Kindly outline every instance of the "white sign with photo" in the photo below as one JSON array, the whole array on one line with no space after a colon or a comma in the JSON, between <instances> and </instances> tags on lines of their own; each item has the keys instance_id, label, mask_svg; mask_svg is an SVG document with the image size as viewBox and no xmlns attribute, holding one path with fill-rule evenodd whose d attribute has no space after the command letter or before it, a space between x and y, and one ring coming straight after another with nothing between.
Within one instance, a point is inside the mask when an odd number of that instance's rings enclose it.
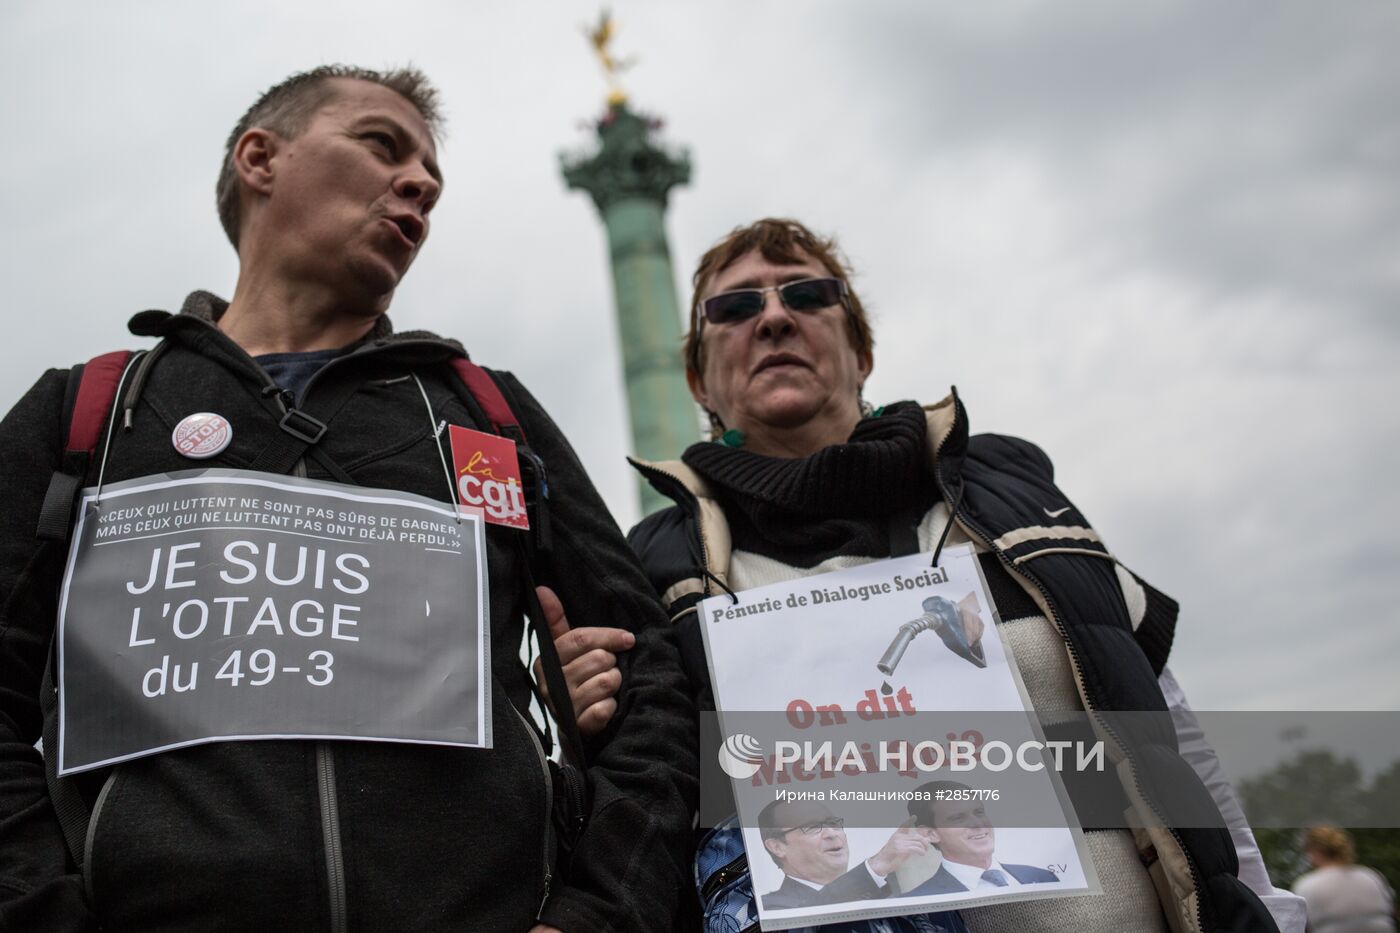
<instances>
[{"instance_id":1,"label":"white sign with photo","mask_svg":"<svg viewBox=\"0 0 1400 933\"><path fill-rule=\"evenodd\" d=\"M918 914L972 904L1090 894L1100 891L1072 810L1053 767L1040 766L1038 728L1013 659L997 631L994 608L971 546L944 549L936 568L925 553L766 586L709 598L700 605L701 621L724 741L719 764L733 780L762 927L777 930L845 920ZM920 712L980 723L996 717L997 733L951 730L936 737L917 734ZM782 723L784 737L759 739L745 729L760 715ZM993 768L993 745L1037 750ZM841 742L851 726L880 730L881 741ZM1033 827L1005 820L1031 811L1037 814ZM1014 808L1002 795L1014 787Z\"/></svg>"}]
</instances>

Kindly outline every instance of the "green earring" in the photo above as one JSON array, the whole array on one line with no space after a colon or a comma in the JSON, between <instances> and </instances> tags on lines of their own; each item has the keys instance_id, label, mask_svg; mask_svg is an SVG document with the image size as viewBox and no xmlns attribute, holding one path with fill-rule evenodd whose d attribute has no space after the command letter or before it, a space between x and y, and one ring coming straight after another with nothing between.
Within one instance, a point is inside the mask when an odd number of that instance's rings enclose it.
<instances>
[{"instance_id":1,"label":"green earring","mask_svg":"<svg viewBox=\"0 0 1400 933\"><path fill-rule=\"evenodd\" d=\"M737 429L732 428L725 431L719 439L719 443L727 447L734 448L740 448L744 445L746 438L744 433Z\"/></svg>"}]
</instances>

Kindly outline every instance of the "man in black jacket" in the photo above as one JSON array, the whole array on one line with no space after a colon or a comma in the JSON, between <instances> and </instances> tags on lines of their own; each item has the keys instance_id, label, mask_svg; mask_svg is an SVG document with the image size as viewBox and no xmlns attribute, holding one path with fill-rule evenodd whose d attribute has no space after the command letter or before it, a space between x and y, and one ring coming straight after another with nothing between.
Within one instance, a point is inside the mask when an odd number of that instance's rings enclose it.
<instances>
[{"instance_id":1,"label":"man in black jacket","mask_svg":"<svg viewBox=\"0 0 1400 933\"><path fill-rule=\"evenodd\" d=\"M436 159L436 94L419 73L328 66L290 78L261 97L232 132L218 186L219 214L241 262L231 302L197 291L178 315L147 311L132 320L133 333L162 340L120 383L114 427L90 462L78 464L62 448L76 383L60 370L46 373L0 425L0 472L8 483L0 530L0 931L380 930L654 930L666 927L687 874L689 815L694 803L694 716L663 613L567 442L533 398L508 374L494 375L548 477L548 543L539 496L532 504L534 533L494 523L484 533L489 663L474 694L494 736L489 748L384 741L202 740L56 780L51 794L36 743L49 708L40 698L47 668L63 669L53 645L68 543L35 537L54 476L76 472L90 486L201 468L287 471L369 495L406 495L454 506L458 487L447 468L447 425L490 433L492 422L452 368L465 354L460 345L424 332L393 333L384 312L426 239L443 180ZM629 632L575 637L572 658L594 647L633 648L602 681L572 672L581 708L610 696L617 706L608 728L590 742L586 783L563 780L545 760L528 713L532 685L518 654L532 568L580 622L623 626ZM359 633L375 624L389 650L429 609L416 592L403 592L401 617L359 620ZM86 844L65 845L74 815L56 816L50 797L79 800ZM377 687L395 695L437 689L425 671ZM564 632L561 604L546 589L543 623ZM172 555L167 586L189 566ZM583 807L576 821L560 801ZM106 600L85 607L100 616Z\"/></svg>"}]
</instances>

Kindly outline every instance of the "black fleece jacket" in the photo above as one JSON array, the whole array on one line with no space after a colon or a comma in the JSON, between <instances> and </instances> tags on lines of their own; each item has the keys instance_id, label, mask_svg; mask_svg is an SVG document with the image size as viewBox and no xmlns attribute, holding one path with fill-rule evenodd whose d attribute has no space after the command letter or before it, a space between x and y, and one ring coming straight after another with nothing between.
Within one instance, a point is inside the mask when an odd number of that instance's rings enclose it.
<instances>
[{"instance_id":1,"label":"black fleece jacket","mask_svg":"<svg viewBox=\"0 0 1400 933\"><path fill-rule=\"evenodd\" d=\"M629 627L638 636L635 648L619 660L625 677L612 727L594 747L586 778L592 806L571 860L545 882L548 776L530 728L518 714L529 706L528 676L516 652L524 631L522 572L512 530L488 527L494 749L480 750L389 743L273 741L215 743L155 755L76 778L87 802L97 804L82 877L71 866L48 796L37 740L41 732L40 685L54 627L65 548L35 537L41 502L61 458L67 373L47 372L0 424L0 471L7 492L0 502L0 931L162 931L267 930L526 931L537 918L568 932L665 929L688 873L689 818L696 798L695 718L666 618L614 523L561 432L513 376L502 374L531 447L548 468L553 550L539 580L555 586L573 623ZM104 479L109 482L198 466L245 468L279 434L277 402L262 393L267 379L249 357L211 324L225 305L211 295L194 293L179 316L148 312L133 320L133 328L168 342L139 396L131 430L115 430ZM447 483L413 372L429 394L432 420L489 430L446 362L462 348L427 333L391 334L384 320L369 339L316 374L302 403L309 411L338 381L353 380L357 390L333 418L317 449L361 485L447 499ZM235 426L231 445L214 459L197 463L178 456L169 441L176 422L195 411L220 412ZM308 476L329 478L318 461L306 459ZM330 904L343 899L344 915L333 925Z\"/></svg>"}]
</instances>

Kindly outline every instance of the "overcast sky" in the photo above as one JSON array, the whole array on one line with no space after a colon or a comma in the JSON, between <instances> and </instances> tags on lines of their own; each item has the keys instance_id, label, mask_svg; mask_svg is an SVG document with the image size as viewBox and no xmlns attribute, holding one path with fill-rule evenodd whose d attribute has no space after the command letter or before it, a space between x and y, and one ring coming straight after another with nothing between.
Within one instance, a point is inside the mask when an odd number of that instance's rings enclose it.
<instances>
[{"instance_id":1,"label":"overcast sky","mask_svg":"<svg viewBox=\"0 0 1400 933\"><path fill-rule=\"evenodd\" d=\"M817 2L615 2L616 52L639 60L622 81L636 107L666 117L665 139L692 151L694 182L673 194L668 221L681 298L698 255L733 226L766 215L792 215L842 240L877 328L871 401L938 400L956 383L977 429L1033 438L1056 460L1058 481L1124 562L1184 604L1172 664L1197 708L1400 708L1400 628L1397 609L1400 341L1400 60L1395 55L1400 9L1394 2ZM429 243L393 304L395 323L459 337L479 362L516 371L567 431L624 528L637 519L636 493L622 459L628 438L603 232L588 197L564 190L557 153L586 146L606 88L580 28L598 9L578 3L11 3L0 6L0 113L10 141L0 152L0 254L12 331L0 346L0 402L9 407L42 370L138 342L124 321L142 308L174 308L195 287L230 294L237 264L216 220L212 190L226 133L259 92L293 71L328 62L419 65L442 87L450 125L439 159L448 182Z\"/></svg>"}]
</instances>

